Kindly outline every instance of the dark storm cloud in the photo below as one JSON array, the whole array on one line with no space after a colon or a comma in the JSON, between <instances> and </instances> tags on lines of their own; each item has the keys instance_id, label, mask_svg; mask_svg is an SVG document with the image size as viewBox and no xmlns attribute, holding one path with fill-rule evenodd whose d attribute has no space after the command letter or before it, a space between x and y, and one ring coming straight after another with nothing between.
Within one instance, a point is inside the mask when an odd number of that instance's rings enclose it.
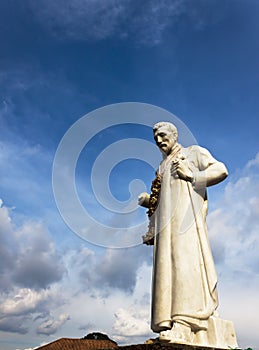
<instances>
[{"instance_id":1,"label":"dark storm cloud","mask_svg":"<svg viewBox=\"0 0 259 350\"><path fill-rule=\"evenodd\" d=\"M15 258L13 255L13 253L9 247L5 244L3 244L3 239L2 241L0 237L0 288L0 292L3 291L7 291L12 285L12 280L11 273L10 273L14 268L15 262ZM0 231L0 235L1 237L1 233Z\"/></svg>"},{"instance_id":2,"label":"dark storm cloud","mask_svg":"<svg viewBox=\"0 0 259 350\"><path fill-rule=\"evenodd\" d=\"M0 219L2 223L0 227L0 273L1 279L0 288L4 291L12 288L17 285L27 288L46 288L52 283L60 280L65 271L61 263L61 258L55 250L50 238L48 231L39 223L26 223L23 227L16 229L11 222L10 214L10 210L5 207L0 207Z\"/></svg>"},{"instance_id":3,"label":"dark storm cloud","mask_svg":"<svg viewBox=\"0 0 259 350\"><path fill-rule=\"evenodd\" d=\"M17 246L13 236L12 226L10 221L8 209L1 206L2 203L0 199L0 291L7 291L12 285L11 275L11 271L14 269L16 256Z\"/></svg>"},{"instance_id":4,"label":"dark storm cloud","mask_svg":"<svg viewBox=\"0 0 259 350\"><path fill-rule=\"evenodd\" d=\"M28 245L21 250L16 262L16 269L13 275L14 282L23 287L32 288L45 288L52 283L61 279L65 270L62 266L60 257L54 249L48 233L40 224L36 224L31 227L30 226L24 227L25 235L28 235L27 241Z\"/></svg>"},{"instance_id":5,"label":"dark storm cloud","mask_svg":"<svg viewBox=\"0 0 259 350\"><path fill-rule=\"evenodd\" d=\"M34 254L24 256L20 259L16 270L13 276L14 282L23 287L34 288L45 288L51 284L51 283L59 281L61 279L65 269L57 264L57 256L44 256L43 254L39 255L32 253Z\"/></svg>"},{"instance_id":6,"label":"dark storm cloud","mask_svg":"<svg viewBox=\"0 0 259 350\"><path fill-rule=\"evenodd\" d=\"M56 251L51 240L48 232L41 223L34 222L30 222L19 228L16 228L11 221L10 210L4 206L0 208L0 219L1 223L0 228L0 275L1 279L0 286L0 290L4 291L11 290L16 286L21 286L25 288L47 288L51 283L59 281L62 277L65 271L60 256Z\"/></svg>"},{"instance_id":7,"label":"dark storm cloud","mask_svg":"<svg viewBox=\"0 0 259 350\"><path fill-rule=\"evenodd\" d=\"M4 318L5 319L0 319L0 331L4 331L14 333L25 334L28 332L28 328L26 327L24 327L24 318L13 316L12 317Z\"/></svg>"},{"instance_id":8,"label":"dark storm cloud","mask_svg":"<svg viewBox=\"0 0 259 350\"><path fill-rule=\"evenodd\" d=\"M130 249L108 250L100 259L96 258L90 265L84 266L80 273L82 282L85 286L85 282L89 286L93 286L99 289L107 292L107 287L109 291L114 288L119 289L127 293L132 293L136 284L137 272L144 262L151 263L152 248L144 246L138 246Z\"/></svg>"}]
</instances>

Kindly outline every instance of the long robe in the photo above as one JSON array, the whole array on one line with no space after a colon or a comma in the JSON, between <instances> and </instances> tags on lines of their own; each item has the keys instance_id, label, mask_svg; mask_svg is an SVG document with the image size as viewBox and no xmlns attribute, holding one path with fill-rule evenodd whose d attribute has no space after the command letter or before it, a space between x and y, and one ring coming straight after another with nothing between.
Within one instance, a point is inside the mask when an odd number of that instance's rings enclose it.
<instances>
[{"instance_id":1,"label":"long robe","mask_svg":"<svg viewBox=\"0 0 259 350\"><path fill-rule=\"evenodd\" d=\"M223 163L219 162L204 148L197 146L182 148L176 157L186 162L195 176L195 184L182 180L176 175L172 175L171 168L171 160L165 159L160 164L160 170L164 168L158 206L155 213L155 233L152 301L152 318L151 327L154 332L159 332L165 329L170 329L174 321L188 323L194 331L207 328L209 318L214 312L218 305L217 288L217 276L208 238L206 223L207 206L206 183L211 180L215 183L222 181L222 174L227 171Z\"/></svg>"}]
</instances>

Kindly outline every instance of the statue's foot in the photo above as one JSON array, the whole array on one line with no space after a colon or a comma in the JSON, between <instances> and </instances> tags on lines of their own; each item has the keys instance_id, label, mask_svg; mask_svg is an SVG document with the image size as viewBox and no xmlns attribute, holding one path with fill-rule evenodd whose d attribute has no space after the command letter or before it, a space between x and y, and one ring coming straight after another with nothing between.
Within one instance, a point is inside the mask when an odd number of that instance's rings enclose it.
<instances>
[{"instance_id":1,"label":"statue's foot","mask_svg":"<svg viewBox=\"0 0 259 350\"><path fill-rule=\"evenodd\" d=\"M172 328L173 329L160 332L159 340L161 341L173 343L188 344L192 343L192 334L191 327L175 322L174 323Z\"/></svg>"}]
</instances>

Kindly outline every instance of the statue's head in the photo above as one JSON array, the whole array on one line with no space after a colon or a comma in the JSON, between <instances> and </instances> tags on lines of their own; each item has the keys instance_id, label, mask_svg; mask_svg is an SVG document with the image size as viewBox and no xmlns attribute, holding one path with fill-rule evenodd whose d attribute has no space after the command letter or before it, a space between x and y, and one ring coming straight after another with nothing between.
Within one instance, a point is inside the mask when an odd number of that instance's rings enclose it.
<instances>
[{"instance_id":1,"label":"statue's head","mask_svg":"<svg viewBox=\"0 0 259 350\"><path fill-rule=\"evenodd\" d=\"M158 122L160 123L156 123L153 127L154 138L155 140L157 145L161 151L167 155L171 153L173 147L176 143L178 139L178 133L177 129L174 124L167 122Z\"/></svg>"}]
</instances>

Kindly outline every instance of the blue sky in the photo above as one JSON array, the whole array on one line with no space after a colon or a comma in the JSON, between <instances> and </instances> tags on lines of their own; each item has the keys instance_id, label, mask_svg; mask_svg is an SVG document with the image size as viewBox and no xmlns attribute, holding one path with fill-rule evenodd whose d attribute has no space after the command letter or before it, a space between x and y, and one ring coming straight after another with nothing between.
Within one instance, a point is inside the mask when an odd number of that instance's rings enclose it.
<instances>
[{"instance_id":1,"label":"blue sky","mask_svg":"<svg viewBox=\"0 0 259 350\"><path fill-rule=\"evenodd\" d=\"M178 117L191 132L199 144L209 149L215 157L227 165L230 174L227 180L209 191L210 209L208 220L211 242L219 275L220 311L223 317L234 321L240 346L258 348L259 340L257 328L259 320L254 311L258 307L259 267L258 253L259 161L258 126L259 56L258 27L259 3L255 0L216 1L195 0L147 0L142 2L135 0L76 0L69 2L58 0L40 0L8 1L2 0L0 5L0 197L2 201L0 211L0 330L1 334L0 347L6 349L29 349L62 337L81 337L92 331L103 331L122 344L142 341L154 335L149 331L149 315L152 250L136 243L144 232L134 231L134 247L118 249L104 248L110 238L93 223L85 231L95 245L77 236L67 227L57 209L52 188L52 167L56 151L62 138L73 125L84 116L85 128L79 129L80 136L89 133L92 137L81 151L75 170L77 191L84 208L99 222L117 227L110 241L122 243L129 233L128 228L146 219L144 210L135 210L126 225L127 216L118 216L102 207L110 197L102 192L96 200L92 186L91 173L97 163L96 188L104 191L102 175L110 175L105 178L116 201L128 201L127 205L136 205L138 188L149 187L154 174L154 162L159 162L159 152L155 150L150 125L153 115L138 123L125 112L121 104L112 111L123 111L117 118L117 125L108 125L113 116L105 106L136 101L136 110L153 105L159 121L163 115L161 108ZM76 223L81 222L79 215L68 200L68 207ZM72 153L77 141L76 137L67 151ZM60 168L71 179L70 169ZM116 142L120 142L115 152L112 146ZM131 137L135 139L136 148L130 141ZM122 223L127 226L124 231L120 230ZM104 106L104 115L100 110Z\"/></svg>"}]
</instances>

